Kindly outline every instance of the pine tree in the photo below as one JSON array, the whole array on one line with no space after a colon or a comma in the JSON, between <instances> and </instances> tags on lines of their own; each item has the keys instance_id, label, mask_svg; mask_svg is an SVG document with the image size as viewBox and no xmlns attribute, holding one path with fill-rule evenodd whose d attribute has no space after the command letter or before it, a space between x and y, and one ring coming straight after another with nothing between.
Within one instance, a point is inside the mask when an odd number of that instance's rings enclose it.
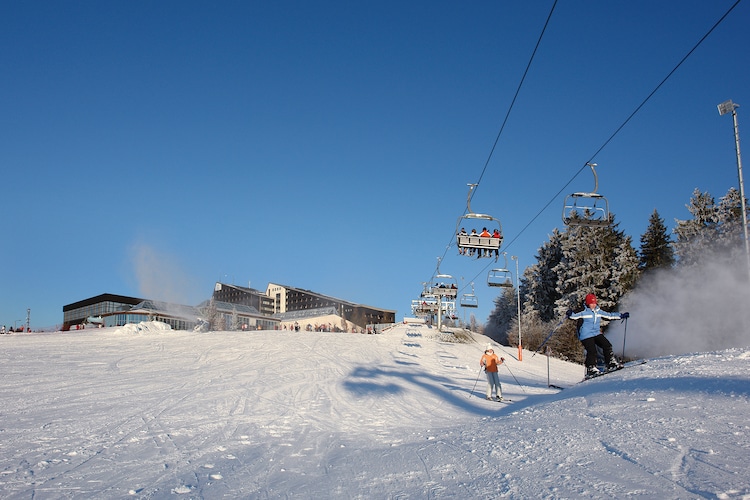
<instances>
[{"instance_id":1,"label":"pine tree","mask_svg":"<svg viewBox=\"0 0 750 500\"><path fill-rule=\"evenodd\" d=\"M739 191L734 188L730 188L726 195L720 199L717 209L717 227L719 234L719 248L716 249L722 251L723 255L731 262L736 262L742 253L744 253L744 238L741 197Z\"/></svg>"},{"instance_id":2,"label":"pine tree","mask_svg":"<svg viewBox=\"0 0 750 500\"><path fill-rule=\"evenodd\" d=\"M241 326L240 323L238 312L235 306L232 310L231 321L231 330L239 330Z\"/></svg>"},{"instance_id":3,"label":"pine tree","mask_svg":"<svg viewBox=\"0 0 750 500\"><path fill-rule=\"evenodd\" d=\"M216 331L220 330L219 319L220 319L218 311L215 300L212 296L208 304L204 313L209 329Z\"/></svg>"},{"instance_id":4,"label":"pine tree","mask_svg":"<svg viewBox=\"0 0 750 500\"><path fill-rule=\"evenodd\" d=\"M740 194L735 188L730 188L717 205L710 193L701 193L696 189L687 207L694 218L686 220L678 220L674 231L677 236L675 250L679 258L679 266L693 266L706 262L720 262L734 266L745 265L741 255L744 250L744 236L742 216L742 206Z\"/></svg>"},{"instance_id":5,"label":"pine tree","mask_svg":"<svg viewBox=\"0 0 750 500\"><path fill-rule=\"evenodd\" d=\"M560 297L558 290L558 276L555 269L562 258L562 247L564 234L555 229L547 242L543 244L536 256L537 263L527 268L523 274L521 290L525 299L523 307L531 307L539 312L539 319L543 322L551 321L556 317L555 304Z\"/></svg>"},{"instance_id":6,"label":"pine tree","mask_svg":"<svg viewBox=\"0 0 750 500\"><path fill-rule=\"evenodd\" d=\"M615 265L612 272L611 286L614 293L618 300L629 291L633 289L636 285L641 273L639 266L638 254L632 244L632 237L622 235L615 253Z\"/></svg>"},{"instance_id":7,"label":"pine tree","mask_svg":"<svg viewBox=\"0 0 750 500\"><path fill-rule=\"evenodd\" d=\"M614 308L622 295L633 286L637 275L637 260L635 251L630 243L630 238L616 228L616 224L612 222L606 227L591 227L577 226L569 228L563 241L562 249L563 257L555 269L558 275L558 291L560 297L556 304L556 316L560 317L567 309L582 307L585 295L592 292L597 296L599 305L606 310Z\"/></svg>"},{"instance_id":8,"label":"pine tree","mask_svg":"<svg viewBox=\"0 0 750 500\"><path fill-rule=\"evenodd\" d=\"M687 266L696 264L701 261L704 256L711 253L715 243L719 221L719 215L714 199L708 192L702 193L696 188L687 207L693 218L686 220L677 220L674 232L677 238L673 248L681 266Z\"/></svg>"},{"instance_id":9,"label":"pine tree","mask_svg":"<svg viewBox=\"0 0 750 500\"><path fill-rule=\"evenodd\" d=\"M645 233L641 236L640 243L641 242L639 263L638 267L642 271L660 268L670 268L674 265L675 261L674 249L672 248L671 239L663 220L659 215L655 208L649 220L649 225Z\"/></svg>"},{"instance_id":10,"label":"pine tree","mask_svg":"<svg viewBox=\"0 0 750 500\"><path fill-rule=\"evenodd\" d=\"M562 258L554 270L558 276L558 290L560 297L555 306L557 317L561 317L567 309L579 309L583 307L583 300L586 294L593 293L597 296L598 303L604 310L615 310L620 299L625 293L634 287L639 274L637 253L632 244L632 239L617 228L611 215L609 225L600 227L571 226L562 240ZM575 322L566 322L550 342L551 348L556 351L558 356L575 361L583 361L583 350L575 335Z\"/></svg>"},{"instance_id":11,"label":"pine tree","mask_svg":"<svg viewBox=\"0 0 750 500\"><path fill-rule=\"evenodd\" d=\"M495 307L489 317L484 334L502 345L509 345L509 331L512 323L517 314L517 306L516 293L514 288L503 288L502 293L494 299L494 303Z\"/></svg>"}]
</instances>

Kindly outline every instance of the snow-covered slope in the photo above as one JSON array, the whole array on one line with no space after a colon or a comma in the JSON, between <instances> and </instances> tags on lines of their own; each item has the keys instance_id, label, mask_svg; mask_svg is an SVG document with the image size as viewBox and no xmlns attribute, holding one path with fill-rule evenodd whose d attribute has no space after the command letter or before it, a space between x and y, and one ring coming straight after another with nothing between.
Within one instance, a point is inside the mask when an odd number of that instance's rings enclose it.
<instances>
[{"instance_id":1,"label":"snow-covered slope","mask_svg":"<svg viewBox=\"0 0 750 500\"><path fill-rule=\"evenodd\" d=\"M0 336L0 495L4 498L171 498L175 495L199 498L750 498L750 404L750 348L654 359L645 364L579 384L582 367L526 352L521 363L511 348L495 348L508 362L499 371L509 405L483 400L485 382L477 364L488 339L476 335L476 342L458 343L424 326L400 325L381 335L299 332L167 332L147 324L138 328ZM566 389L548 388L548 382Z\"/></svg>"}]
</instances>

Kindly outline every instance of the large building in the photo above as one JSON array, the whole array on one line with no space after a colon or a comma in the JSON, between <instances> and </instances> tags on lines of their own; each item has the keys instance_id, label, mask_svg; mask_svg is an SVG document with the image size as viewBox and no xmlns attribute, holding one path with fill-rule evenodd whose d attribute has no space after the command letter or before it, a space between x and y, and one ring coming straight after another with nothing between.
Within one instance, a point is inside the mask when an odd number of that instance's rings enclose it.
<instances>
[{"instance_id":1,"label":"large building","mask_svg":"<svg viewBox=\"0 0 750 500\"><path fill-rule=\"evenodd\" d=\"M274 283L269 283L265 294L274 301L275 314L301 313L329 308L334 308L342 319L349 321L363 328L369 325L377 324L394 323L396 311L377 308L351 302L317 293L312 291Z\"/></svg>"},{"instance_id":2,"label":"large building","mask_svg":"<svg viewBox=\"0 0 750 500\"><path fill-rule=\"evenodd\" d=\"M308 325L319 324L314 318L320 318L320 322L333 325L345 331L354 331L354 325L363 330L370 325L395 323L395 311L376 308L338 299L311 291L283 285L269 283L265 293L255 289L216 282L211 299L196 306L183 305L106 293L63 306L63 331L89 324L103 325L109 327L144 321L159 321L169 324L175 330L190 330L205 322L209 323L211 328L225 330L249 330L281 328L282 322L302 322Z\"/></svg>"},{"instance_id":3,"label":"large building","mask_svg":"<svg viewBox=\"0 0 750 500\"><path fill-rule=\"evenodd\" d=\"M260 313L269 316L275 314L274 300L261 291L247 287L244 287L217 282L214 287L213 300L225 302L232 304L241 304L255 308Z\"/></svg>"},{"instance_id":4,"label":"large building","mask_svg":"<svg viewBox=\"0 0 750 500\"><path fill-rule=\"evenodd\" d=\"M63 306L63 330L66 331L77 325L81 325L87 323L89 318L98 318L108 314L127 311L143 301L145 299L105 293L97 296L86 299Z\"/></svg>"},{"instance_id":5,"label":"large building","mask_svg":"<svg viewBox=\"0 0 750 500\"><path fill-rule=\"evenodd\" d=\"M215 328L223 330L245 330L274 329L278 327L280 320L269 315L263 315L254 307L242 304L234 304L217 300L207 300L197 306L192 306L111 294L104 294L64 306L64 321L63 330L75 329L89 325L109 327L122 326L126 324L135 324L145 321L158 321L168 324L175 330L190 330L205 323L212 323Z\"/></svg>"}]
</instances>

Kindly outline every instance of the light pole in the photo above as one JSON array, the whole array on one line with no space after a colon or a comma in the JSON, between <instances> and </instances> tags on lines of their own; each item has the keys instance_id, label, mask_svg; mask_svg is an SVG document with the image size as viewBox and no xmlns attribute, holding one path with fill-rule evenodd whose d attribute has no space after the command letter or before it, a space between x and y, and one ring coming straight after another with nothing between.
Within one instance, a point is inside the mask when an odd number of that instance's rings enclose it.
<instances>
[{"instance_id":1,"label":"light pole","mask_svg":"<svg viewBox=\"0 0 750 500\"><path fill-rule=\"evenodd\" d=\"M745 249L748 271L750 275L750 240L748 237L748 227L742 170L739 135L738 124L736 109L740 105L733 103L731 99L722 103L717 106L720 115L731 113L733 118L735 144L740 191Z\"/></svg>"},{"instance_id":2,"label":"light pole","mask_svg":"<svg viewBox=\"0 0 750 500\"><path fill-rule=\"evenodd\" d=\"M517 256L511 256L511 259L515 261L516 265L516 278L517 300L517 312L518 334L518 360L522 362L522 352L521 329L521 311L520 296L519 273L519 264Z\"/></svg>"},{"instance_id":3,"label":"light pole","mask_svg":"<svg viewBox=\"0 0 750 500\"><path fill-rule=\"evenodd\" d=\"M462 326L464 328L466 328L466 316L465 318L466 311L466 307L462 304L459 302L460 307L461 305L463 315ZM462 291L464 287L464 278L465 277L461 276L461 287Z\"/></svg>"}]
</instances>

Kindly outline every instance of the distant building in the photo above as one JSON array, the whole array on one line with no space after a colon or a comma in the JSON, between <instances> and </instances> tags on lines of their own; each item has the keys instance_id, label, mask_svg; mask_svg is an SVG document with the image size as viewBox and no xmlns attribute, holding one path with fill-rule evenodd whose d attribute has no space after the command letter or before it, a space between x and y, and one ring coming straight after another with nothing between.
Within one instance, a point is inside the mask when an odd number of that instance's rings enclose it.
<instances>
[{"instance_id":1,"label":"distant building","mask_svg":"<svg viewBox=\"0 0 750 500\"><path fill-rule=\"evenodd\" d=\"M90 323L110 327L145 321L158 321L166 323L176 330L189 330L206 321L215 329L226 330L280 329L283 322L301 322L306 325L326 325L345 331L355 331L354 325L364 330L368 325L395 323L395 311L376 308L338 299L304 289L269 283L265 293L255 289L216 282L211 299L196 306L176 304L153 300L106 293L63 306L64 319L63 330L74 329Z\"/></svg>"},{"instance_id":2,"label":"distant building","mask_svg":"<svg viewBox=\"0 0 750 500\"><path fill-rule=\"evenodd\" d=\"M289 313L296 313L300 314L309 311L314 314L316 310L324 310L332 307L342 319L349 321L363 328L370 324L395 323L396 311L377 308L369 306L358 304L317 293L312 291L273 283L269 283L266 290L266 295L274 301L275 317L289 317Z\"/></svg>"},{"instance_id":3,"label":"distant building","mask_svg":"<svg viewBox=\"0 0 750 500\"><path fill-rule=\"evenodd\" d=\"M202 314L202 318L208 321L215 330L239 330L243 331L254 330L270 330L277 329L280 323L280 320L269 315L261 314L255 307L239 303L233 303L212 299L207 301L202 302L198 307Z\"/></svg>"},{"instance_id":4,"label":"distant building","mask_svg":"<svg viewBox=\"0 0 750 500\"><path fill-rule=\"evenodd\" d=\"M130 310L104 314L102 316L103 322L103 326L108 327L123 326L126 324L135 324L146 321L157 321L168 324L175 330L192 330L198 322L198 318L202 317L202 312L198 308L191 306L152 300L145 300L128 309Z\"/></svg>"},{"instance_id":5,"label":"distant building","mask_svg":"<svg viewBox=\"0 0 750 500\"><path fill-rule=\"evenodd\" d=\"M261 291L247 287L244 287L216 282L213 294L213 300L224 302L231 304L240 304L252 307L259 313L264 315L271 316L276 312L274 308L274 300Z\"/></svg>"},{"instance_id":6,"label":"distant building","mask_svg":"<svg viewBox=\"0 0 750 500\"><path fill-rule=\"evenodd\" d=\"M105 293L97 296L86 299L63 306L63 330L66 331L77 325L84 325L89 317L99 317L107 314L129 310L134 306L142 302L145 299Z\"/></svg>"}]
</instances>

